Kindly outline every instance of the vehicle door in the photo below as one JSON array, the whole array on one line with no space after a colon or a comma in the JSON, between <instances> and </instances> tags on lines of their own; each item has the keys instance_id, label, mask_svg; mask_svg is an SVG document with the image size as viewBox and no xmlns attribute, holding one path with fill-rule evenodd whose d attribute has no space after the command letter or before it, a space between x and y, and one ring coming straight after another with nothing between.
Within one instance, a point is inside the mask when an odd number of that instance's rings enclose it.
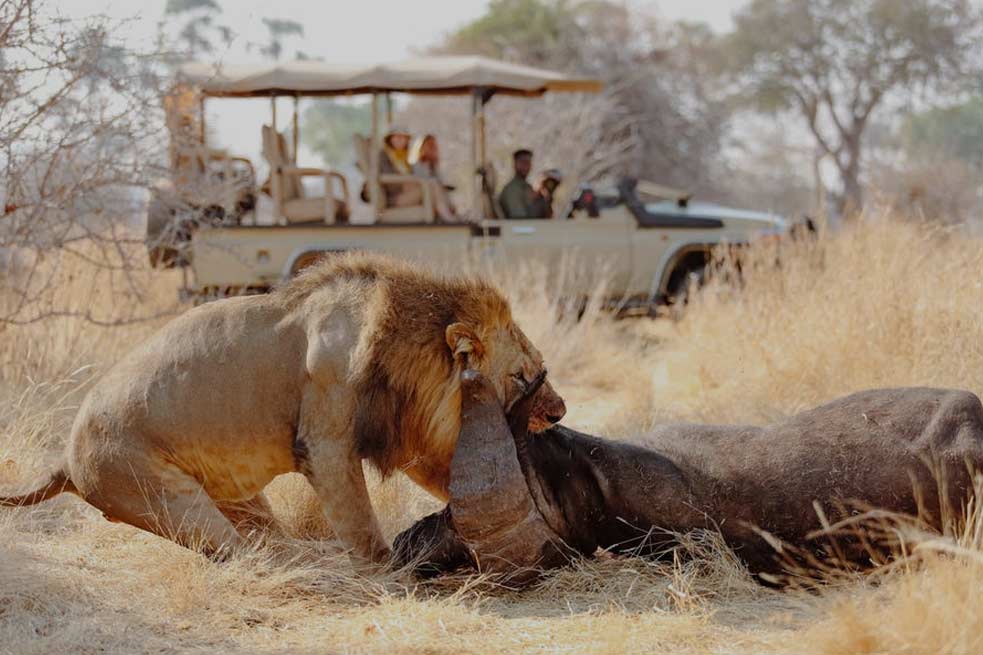
<instances>
[{"instance_id":1,"label":"vehicle door","mask_svg":"<svg viewBox=\"0 0 983 655\"><path fill-rule=\"evenodd\" d=\"M544 267L548 275L551 289L559 285L564 294L588 294L604 283L607 295L618 295L623 293L631 272L630 216L625 212L608 212L597 218L589 218L585 214L571 219L515 219L488 221L487 225L497 227L494 250L495 255L511 265Z\"/></svg>"}]
</instances>

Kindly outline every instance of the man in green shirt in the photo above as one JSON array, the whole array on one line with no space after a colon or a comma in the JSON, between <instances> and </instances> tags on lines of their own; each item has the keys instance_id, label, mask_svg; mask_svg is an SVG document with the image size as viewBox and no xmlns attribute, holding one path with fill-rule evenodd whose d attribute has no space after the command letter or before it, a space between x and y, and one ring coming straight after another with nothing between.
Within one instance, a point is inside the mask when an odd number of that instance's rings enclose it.
<instances>
[{"instance_id":1,"label":"man in green shirt","mask_svg":"<svg viewBox=\"0 0 983 655\"><path fill-rule=\"evenodd\" d=\"M521 149L513 153L513 160L515 175L504 187L499 196L499 203L506 219L515 219L549 218L550 210L549 202L543 194L534 190L527 180L532 168L532 152L527 149Z\"/></svg>"}]
</instances>

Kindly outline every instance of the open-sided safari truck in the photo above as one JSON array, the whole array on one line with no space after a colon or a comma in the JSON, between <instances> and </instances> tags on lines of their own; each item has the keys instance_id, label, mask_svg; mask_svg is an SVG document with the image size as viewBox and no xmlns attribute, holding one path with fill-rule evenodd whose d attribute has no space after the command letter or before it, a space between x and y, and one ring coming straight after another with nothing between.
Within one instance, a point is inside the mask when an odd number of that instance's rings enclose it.
<instances>
[{"instance_id":1,"label":"open-sided safari truck","mask_svg":"<svg viewBox=\"0 0 983 655\"><path fill-rule=\"evenodd\" d=\"M763 234L785 231L783 220L775 216L692 202L686 193L625 179L612 190L583 190L569 218L504 220L495 201L496 188L486 156L485 106L496 94L535 98L549 92L598 92L599 82L477 57L424 57L387 65L346 67L307 60L266 67L247 67L189 64L181 67L169 109L173 148L174 182L151 201L147 240L153 263L189 267L193 275L183 292L198 297L266 291L326 254L355 250L384 251L403 258L454 267L468 257L501 261L529 258L559 268L561 258L569 258L573 267L593 274L579 277L584 285L596 285L596 275L603 272L613 298L657 301L673 294L706 265L712 248L720 243L743 244ZM385 207L381 184L414 182L410 175L397 178L379 174L384 119L391 123L391 93L469 96L472 117L470 207L461 223L442 223L434 220L433 201L424 190L419 207ZM344 176L332 169L297 168L298 125L297 100L302 97L335 97L371 94L372 124L370 135L355 137L367 194L375 218L370 224L349 222L350 188ZM262 126L264 155L270 166L269 180L258 188L251 164L205 145L204 102L209 97L271 98L271 124ZM276 97L295 98L291 139L277 131ZM269 194L273 208L272 223L258 224L254 209L258 193ZM324 192L310 197L299 180L311 176L323 179ZM195 196L210 181L225 191ZM591 289L566 288L565 292L580 293ZM385 98L387 111L380 111L380 99Z\"/></svg>"}]
</instances>

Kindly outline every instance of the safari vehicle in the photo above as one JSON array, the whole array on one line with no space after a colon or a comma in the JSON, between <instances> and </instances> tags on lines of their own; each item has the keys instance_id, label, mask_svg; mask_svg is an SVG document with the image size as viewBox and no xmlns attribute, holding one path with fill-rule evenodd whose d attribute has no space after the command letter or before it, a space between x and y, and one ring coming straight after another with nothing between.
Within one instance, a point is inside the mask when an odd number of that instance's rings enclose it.
<instances>
[{"instance_id":1,"label":"safari vehicle","mask_svg":"<svg viewBox=\"0 0 983 655\"><path fill-rule=\"evenodd\" d=\"M147 229L151 260L161 265L189 267L192 275L182 292L196 298L267 291L325 255L356 250L382 251L411 260L454 267L467 258L499 262L529 259L557 270L564 259L576 258L572 267L588 274L569 278L564 293L586 293L596 286L597 273L603 270L611 298L657 302L673 296L706 267L712 249L719 244L745 244L758 237L786 231L782 218L691 201L687 193L636 180L623 180L613 189L582 189L568 218L504 220L496 202L493 170L485 155L485 105L496 95L537 97L549 92L599 92L598 81L571 78L555 72L508 64L480 57L422 57L394 64L349 68L309 61L257 68L189 64L180 69L176 93L197 99L181 106L197 106L198 118L172 122L192 126L198 177L210 175L239 191L225 194L224 204L184 197L183 203L167 203L163 192L151 203ZM420 182L411 176L379 175L382 123L379 98L386 98L386 123L391 123L390 93L470 96L472 112L470 210L462 223L441 223L434 220L433 201L424 189L419 207L384 207L381 184ZM298 137L297 98L372 95L372 133L355 139L374 222L349 222L350 188L344 176L334 170L296 167ZM207 97L272 98L272 124L263 128L264 155L270 166L270 178L262 189L272 199L273 220L262 225L246 199L255 198L254 173L235 176L228 153L210 151L204 143L204 102ZM276 97L295 98L290 149L286 136L276 130ZM313 176L324 180L323 196L308 196L298 179ZM170 188L171 197L181 197L181 189Z\"/></svg>"}]
</instances>

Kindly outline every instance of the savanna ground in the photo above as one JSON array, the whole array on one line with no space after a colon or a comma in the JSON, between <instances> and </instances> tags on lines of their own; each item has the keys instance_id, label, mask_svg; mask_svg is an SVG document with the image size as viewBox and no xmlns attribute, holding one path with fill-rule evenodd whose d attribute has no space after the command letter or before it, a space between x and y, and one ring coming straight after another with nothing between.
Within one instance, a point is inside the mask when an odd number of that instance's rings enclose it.
<instances>
[{"instance_id":1,"label":"savanna ground","mask_svg":"<svg viewBox=\"0 0 983 655\"><path fill-rule=\"evenodd\" d=\"M424 585L395 574L360 576L331 544L293 538L280 548L260 548L220 564L129 527L105 522L99 513L68 494L40 507L0 511L0 653L101 652L475 652L968 653L983 650L983 529L974 512L968 524L943 536L906 534L907 558L873 578L842 576L819 592L777 592L757 586L726 551L707 542L691 544L696 558L672 564L604 558L551 574L535 589L515 594L466 575ZM624 320L590 309L580 322L559 318L542 271L525 268L501 278L519 322L546 356L554 384L569 402L568 425L617 438L665 420L768 422L857 389L897 385L939 385L983 391L983 244L960 233L868 216L864 223L808 245L784 245L779 268L771 251L753 253L740 292L711 283L676 321ZM100 373L165 320L105 328L72 319L52 319L27 326L0 328L0 489L22 488L38 477L66 437L77 404ZM172 309L177 277L159 274L111 288L81 267L65 271L63 294L80 308L97 308L106 316ZM407 481L374 484L374 503L390 537L436 505ZM275 481L274 501L287 527L300 515L296 479Z\"/></svg>"}]
</instances>

